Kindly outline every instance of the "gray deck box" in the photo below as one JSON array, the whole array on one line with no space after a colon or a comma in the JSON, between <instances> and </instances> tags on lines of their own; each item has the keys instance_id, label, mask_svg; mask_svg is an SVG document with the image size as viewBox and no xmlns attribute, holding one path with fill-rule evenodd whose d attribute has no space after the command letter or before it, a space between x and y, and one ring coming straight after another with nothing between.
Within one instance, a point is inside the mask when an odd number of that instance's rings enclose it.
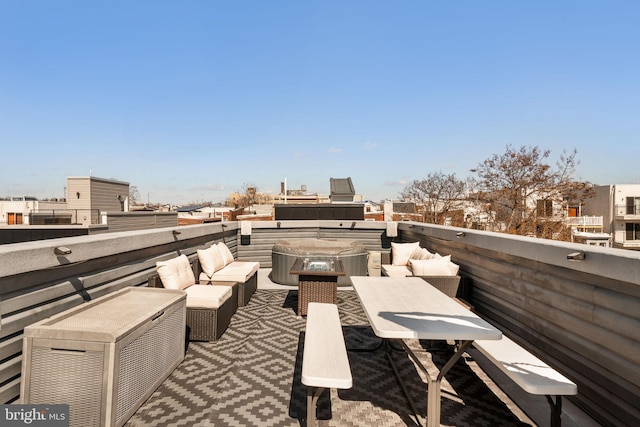
<instances>
[{"instance_id":1,"label":"gray deck box","mask_svg":"<svg viewBox=\"0 0 640 427\"><path fill-rule=\"evenodd\" d=\"M184 358L185 332L186 294L179 290L128 287L26 327L24 332L21 392L21 404L69 404L70 426L122 426Z\"/></svg>"}]
</instances>

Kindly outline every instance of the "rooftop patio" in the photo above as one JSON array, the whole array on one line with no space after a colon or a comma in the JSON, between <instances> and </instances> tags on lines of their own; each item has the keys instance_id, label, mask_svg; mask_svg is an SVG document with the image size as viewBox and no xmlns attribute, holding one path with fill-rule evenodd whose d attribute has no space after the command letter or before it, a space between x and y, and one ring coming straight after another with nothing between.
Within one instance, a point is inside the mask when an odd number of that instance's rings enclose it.
<instances>
[{"instance_id":1,"label":"rooftop patio","mask_svg":"<svg viewBox=\"0 0 640 427\"><path fill-rule=\"evenodd\" d=\"M238 222L180 227L175 234L170 229L76 237L0 246L0 299L2 303L0 337L0 396L5 404L19 401L22 330L29 324L127 286L143 286L155 270L155 262L183 253L193 257L196 250L214 241L224 241L240 259L260 261L259 289L248 306L237 311L222 338L214 343L190 342L183 362L126 424L138 425L299 425L306 406L300 376L301 344L306 321L295 315L296 288L273 284L269 279L271 248L277 239L312 237L361 240L369 250L388 252L391 239L385 235L385 223L324 221L256 222L250 235L241 235ZM422 246L451 256L461 267L464 295L474 306L476 311L578 384L578 395L564 402L563 425L631 425L638 420L638 328L640 312L640 253L416 223L400 223L396 241L420 241ZM545 400L516 390L472 349L447 376L443 386L442 425L547 425L550 411ZM331 399L320 403L321 425L412 425L410 410L382 352L349 352L355 386L349 390L331 391ZM349 348L369 347L376 341L352 289L340 286L338 298L345 339ZM412 362L399 351L396 355L417 402L424 404L424 386ZM436 351L422 355L437 366L452 347L441 344ZM569 260L568 253L583 252L582 261ZM430 343L415 341L411 345L421 349Z\"/></svg>"},{"instance_id":2,"label":"rooftop patio","mask_svg":"<svg viewBox=\"0 0 640 427\"><path fill-rule=\"evenodd\" d=\"M130 426L196 425L201 426L306 426L306 390L300 379L306 319L296 315L297 288L272 283L269 268L259 271L259 288L248 306L239 309L233 317L230 326L218 342L192 342L188 344L186 359L125 425ZM387 426L416 425L415 417L375 335L371 329L353 288L341 287L338 293L338 305L354 381L353 388L346 390L332 390L320 400L319 414L320 426L359 426L366 425ZM502 390L510 388L508 380L501 375L475 350L471 350L449 373L443 386L442 426L532 426L548 424L549 408L544 398L527 395L514 389L516 401ZM404 352L398 350L394 358L418 407L420 423L424 426L426 409L426 385L424 376ZM441 368L453 350L452 343L413 340L410 345L420 352L422 363L435 369ZM570 403L564 410L563 426L586 427L600 425ZM482 366L492 372L490 377Z\"/></svg>"}]
</instances>

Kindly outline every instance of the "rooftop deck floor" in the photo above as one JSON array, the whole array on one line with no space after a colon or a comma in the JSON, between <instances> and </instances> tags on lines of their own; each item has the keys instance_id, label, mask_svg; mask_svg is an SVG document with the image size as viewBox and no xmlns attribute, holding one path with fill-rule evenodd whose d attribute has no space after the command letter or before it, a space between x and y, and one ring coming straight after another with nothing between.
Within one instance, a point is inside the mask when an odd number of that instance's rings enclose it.
<instances>
[{"instance_id":1,"label":"rooftop deck floor","mask_svg":"<svg viewBox=\"0 0 640 427\"><path fill-rule=\"evenodd\" d=\"M248 305L238 310L221 339L214 343L192 342L188 344L185 360L125 425L130 426L306 426L306 391L300 380L305 319L296 315L297 288L274 284L270 281L268 268L259 271L259 288ZM443 383L441 422L443 426L548 426L549 409L544 397L525 395L523 410L501 390L510 388L508 384L500 384L500 372L490 372L490 377L480 366L480 355L470 350L449 373ZM411 426L417 423L387 360L383 349L367 352L349 351L354 386L348 390L333 390L319 400L319 426ZM378 342L370 327L354 291L348 287L340 287L338 294L338 306L348 349L374 348ZM405 353L399 351L394 355L421 414L426 412L426 384L422 375ZM409 344L418 349L437 345L436 351L421 353L421 360L429 367L442 367L453 347L444 343L429 343L415 340ZM564 427L597 425L564 399L563 422Z\"/></svg>"}]
</instances>

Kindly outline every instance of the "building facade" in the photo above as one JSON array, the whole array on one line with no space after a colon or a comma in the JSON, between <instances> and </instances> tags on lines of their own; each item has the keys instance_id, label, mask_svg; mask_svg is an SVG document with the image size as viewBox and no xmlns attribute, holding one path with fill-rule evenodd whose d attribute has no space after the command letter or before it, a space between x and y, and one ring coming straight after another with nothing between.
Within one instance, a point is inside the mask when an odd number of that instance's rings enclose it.
<instances>
[{"instance_id":1,"label":"building facade","mask_svg":"<svg viewBox=\"0 0 640 427\"><path fill-rule=\"evenodd\" d=\"M9 225L30 225L35 214L42 211L53 212L63 212L66 208L66 202L62 201L49 200L43 201L38 200L32 197L11 197L10 200L0 200L0 226Z\"/></svg>"},{"instance_id":2,"label":"building facade","mask_svg":"<svg viewBox=\"0 0 640 427\"><path fill-rule=\"evenodd\" d=\"M613 246L618 248L640 250L640 184L616 184L596 187L594 197L586 202L583 208L584 215L597 215L603 217L603 232L611 234Z\"/></svg>"},{"instance_id":3,"label":"building facade","mask_svg":"<svg viewBox=\"0 0 640 427\"><path fill-rule=\"evenodd\" d=\"M98 224L102 222L102 217L108 212L129 212L129 183L115 180L89 176L87 177L67 177L67 208L72 212L74 223L83 225Z\"/></svg>"}]
</instances>

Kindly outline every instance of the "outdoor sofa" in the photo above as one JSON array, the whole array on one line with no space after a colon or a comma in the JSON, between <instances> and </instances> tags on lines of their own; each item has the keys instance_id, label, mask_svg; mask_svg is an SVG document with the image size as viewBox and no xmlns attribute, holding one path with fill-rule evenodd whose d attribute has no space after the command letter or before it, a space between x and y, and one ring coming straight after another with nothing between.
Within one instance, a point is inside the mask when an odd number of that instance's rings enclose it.
<instances>
[{"instance_id":1,"label":"outdoor sofa","mask_svg":"<svg viewBox=\"0 0 640 427\"><path fill-rule=\"evenodd\" d=\"M451 261L451 255L444 256L431 252L428 249L420 247L420 242L404 243L391 242L391 248L390 257L387 264L381 264L381 272L383 276L396 277L406 277L411 276L420 277L449 296L453 298L457 296L461 278L458 274L459 266Z\"/></svg>"},{"instance_id":2,"label":"outdoor sofa","mask_svg":"<svg viewBox=\"0 0 640 427\"><path fill-rule=\"evenodd\" d=\"M237 287L238 307L243 307L248 304L251 297L257 289L257 276L260 266L260 262L250 261L241 261L235 260L233 255L224 242L218 242L205 249L201 249L197 251L197 257L193 262L194 275L198 278L198 283L202 285L211 284L227 283L232 286Z\"/></svg>"},{"instance_id":3,"label":"outdoor sofa","mask_svg":"<svg viewBox=\"0 0 640 427\"><path fill-rule=\"evenodd\" d=\"M216 341L228 327L232 316L236 311L238 298L237 293L238 287L228 282L212 282L206 285L196 283L194 272L187 256L183 254L179 256L166 261L160 261L156 263L157 275L151 276L148 280L148 287L162 287L170 289L179 289L186 292L186 322L188 339L192 341Z\"/></svg>"}]
</instances>

